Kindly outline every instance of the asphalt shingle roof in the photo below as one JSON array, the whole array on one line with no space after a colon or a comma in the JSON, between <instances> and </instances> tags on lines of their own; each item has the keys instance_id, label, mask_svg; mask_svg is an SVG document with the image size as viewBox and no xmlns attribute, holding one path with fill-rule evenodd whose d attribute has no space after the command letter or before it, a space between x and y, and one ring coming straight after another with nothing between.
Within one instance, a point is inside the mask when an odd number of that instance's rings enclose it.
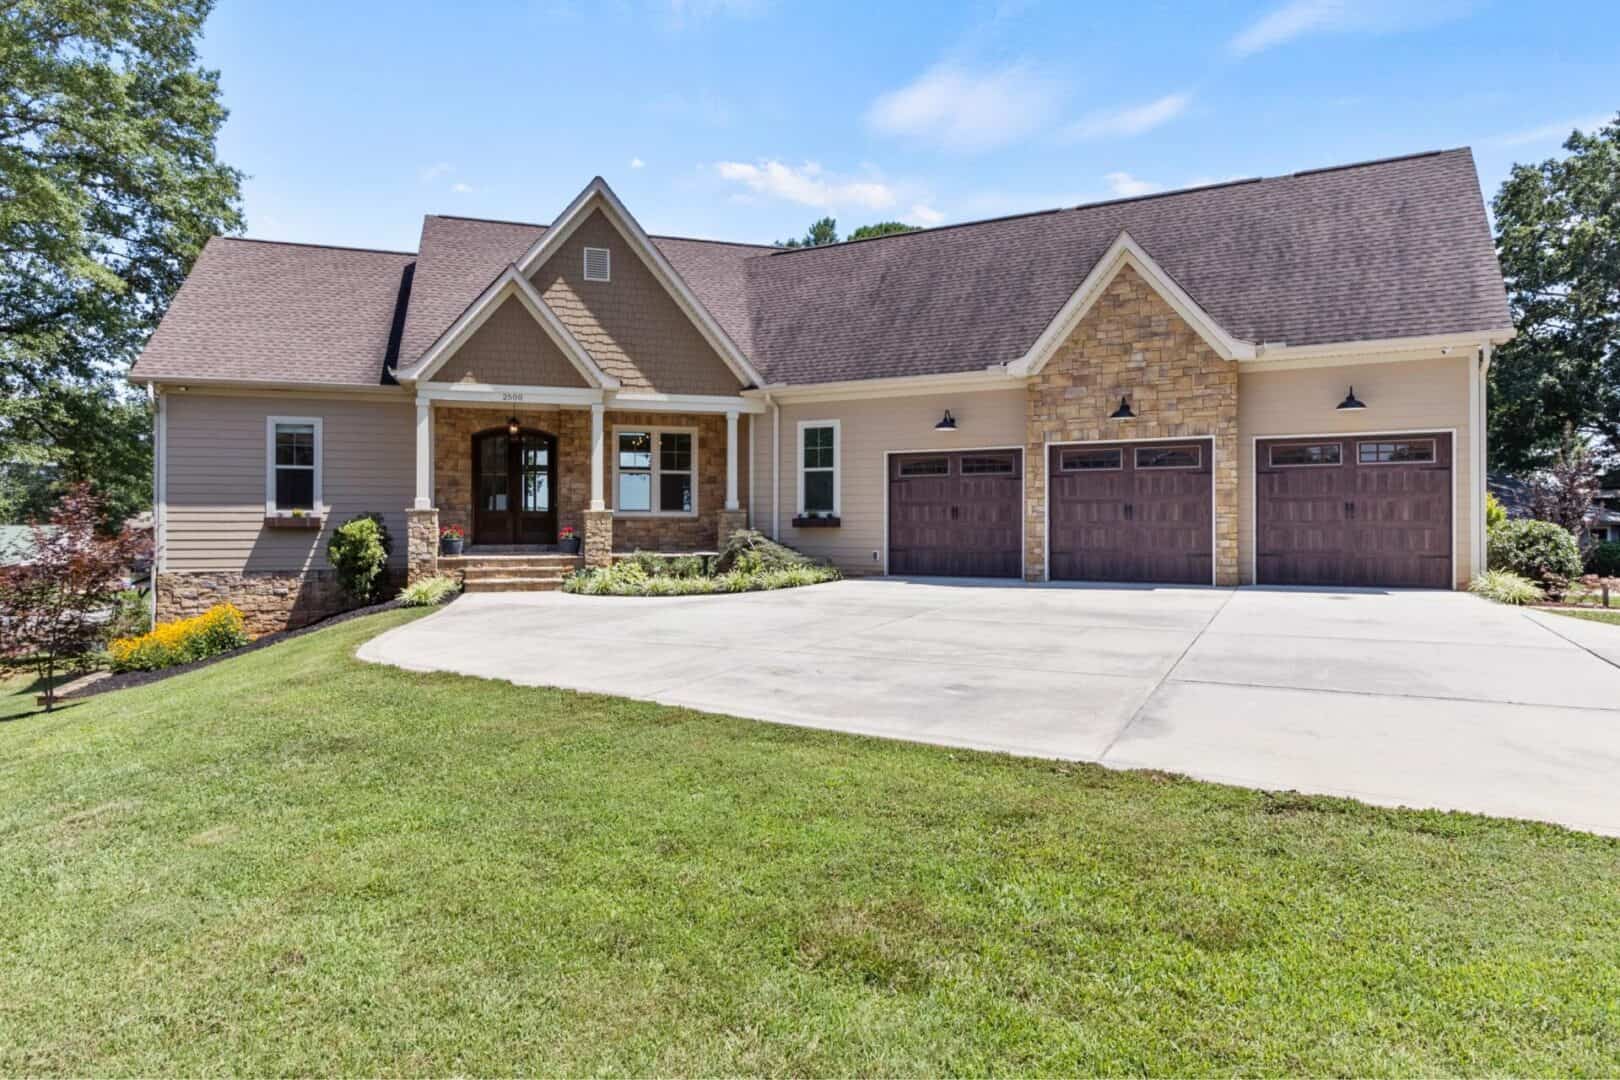
<instances>
[{"instance_id":1,"label":"asphalt shingle roof","mask_svg":"<svg viewBox=\"0 0 1620 1080\"><path fill-rule=\"evenodd\" d=\"M1254 343L1298 345L1506 329L1511 322L1471 153L1461 149L961 225L818 248L793 250L656 236L652 239L688 285L769 383L805 383L977 370L1020 357L1123 230L1231 334ZM139 364L135 376L202 375L377 383L409 255L211 241ZM489 284L545 231L541 225L429 216L424 222L397 353L400 365L420 356Z\"/></svg>"}]
</instances>

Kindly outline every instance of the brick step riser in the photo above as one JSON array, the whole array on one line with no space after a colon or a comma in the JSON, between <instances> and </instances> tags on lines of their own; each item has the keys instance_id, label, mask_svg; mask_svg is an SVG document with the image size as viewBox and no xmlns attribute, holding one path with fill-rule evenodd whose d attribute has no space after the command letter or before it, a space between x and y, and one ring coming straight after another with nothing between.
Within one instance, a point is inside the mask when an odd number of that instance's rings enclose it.
<instances>
[{"instance_id":1,"label":"brick step riser","mask_svg":"<svg viewBox=\"0 0 1620 1080\"><path fill-rule=\"evenodd\" d=\"M440 564L440 571L450 573L484 570L518 572L542 571L560 573L568 573L578 568L581 564L577 562L553 562L534 560L514 560L510 561L480 561L464 563Z\"/></svg>"},{"instance_id":2,"label":"brick step riser","mask_svg":"<svg viewBox=\"0 0 1620 1080\"><path fill-rule=\"evenodd\" d=\"M485 581L514 580L553 581L561 583L568 575L543 572L515 570L470 570L461 575L464 583Z\"/></svg>"},{"instance_id":3,"label":"brick step riser","mask_svg":"<svg viewBox=\"0 0 1620 1080\"><path fill-rule=\"evenodd\" d=\"M464 593L491 592L539 592L560 590L562 583L561 579L536 578L532 579L514 578L499 578L501 579L469 580L464 583Z\"/></svg>"}]
</instances>

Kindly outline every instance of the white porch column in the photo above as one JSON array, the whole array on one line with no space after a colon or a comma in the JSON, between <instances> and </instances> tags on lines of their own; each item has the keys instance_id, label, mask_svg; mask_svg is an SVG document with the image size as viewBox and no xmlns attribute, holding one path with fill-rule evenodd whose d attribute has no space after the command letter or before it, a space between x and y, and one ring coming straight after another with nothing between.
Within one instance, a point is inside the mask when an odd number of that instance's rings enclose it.
<instances>
[{"instance_id":1,"label":"white porch column","mask_svg":"<svg viewBox=\"0 0 1620 1080\"><path fill-rule=\"evenodd\" d=\"M593 512L605 510L604 479L604 422L605 404L594 402L591 406L591 431L590 508Z\"/></svg>"},{"instance_id":2,"label":"white porch column","mask_svg":"<svg viewBox=\"0 0 1620 1080\"><path fill-rule=\"evenodd\" d=\"M414 510L433 509L433 465L432 442L433 411L431 401L419 397L416 403L416 424L415 428L416 452Z\"/></svg>"},{"instance_id":3,"label":"white porch column","mask_svg":"<svg viewBox=\"0 0 1620 1080\"><path fill-rule=\"evenodd\" d=\"M738 412L729 410L726 414L727 436L726 483L725 509L729 511L739 510L738 490Z\"/></svg>"}]
</instances>

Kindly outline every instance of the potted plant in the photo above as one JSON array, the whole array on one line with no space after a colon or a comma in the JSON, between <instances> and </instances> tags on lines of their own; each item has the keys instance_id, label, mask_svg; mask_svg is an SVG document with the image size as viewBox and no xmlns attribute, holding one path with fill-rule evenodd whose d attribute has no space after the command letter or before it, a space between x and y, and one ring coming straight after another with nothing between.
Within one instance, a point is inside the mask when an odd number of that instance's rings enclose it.
<instances>
[{"instance_id":1,"label":"potted plant","mask_svg":"<svg viewBox=\"0 0 1620 1080\"><path fill-rule=\"evenodd\" d=\"M572 526L563 526L559 532L559 545L562 551L571 554L579 554L581 542Z\"/></svg>"},{"instance_id":2,"label":"potted plant","mask_svg":"<svg viewBox=\"0 0 1620 1080\"><path fill-rule=\"evenodd\" d=\"M441 545L441 553L450 557L462 554L465 535L462 526L455 524L443 526L440 533Z\"/></svg>"}]
</instances>

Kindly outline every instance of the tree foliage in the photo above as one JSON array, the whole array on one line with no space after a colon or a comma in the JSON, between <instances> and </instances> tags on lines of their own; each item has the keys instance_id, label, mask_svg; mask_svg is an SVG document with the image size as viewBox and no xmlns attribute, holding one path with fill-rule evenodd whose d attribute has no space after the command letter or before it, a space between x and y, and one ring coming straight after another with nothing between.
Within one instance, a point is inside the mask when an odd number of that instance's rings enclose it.
<instances>
[{"instance_id":1,"label":"tree foliage","mask_svg":"<svg viewBox=\"0 0 1620 1080\"><path fill-rule=\"evenodd\" d=\"M151 499L152 459L151 418L144 401L112 378L97 380L50 380L43 394L0 400L0 447L7 447L10 460L0 470L0 521L25 521L46 516L67 490L79 483L92 482L101 501L104 528L114 532L125 521L149 507Z\"/></svg>"},{"instance_id":2,"label":"tree foliage","mask_svg":"<svg viewBox=\"0 0 1620 1080\"><path fill-rule=\"evenodd\" d=\"M777 242L776 246L791 249L822 246L841 242L837 229L836 219L829 216L812 223L804 237ZM906 232L919 231L920 227L895 221L870 224L858 227L846 240L853 241Z\"/></svg>"},{"instance_id":3,"label":"tree foliage","mask_svg":"<svg viewBox=\"0 0 1620 1080\"><path fill-rule=\"evenodd\" d=\"M1593 134L1573 133L1563 146L1569 156L1532 165L1516 165L1493 202L1499 257L1519 335L1497 352L1490 376L1490 448L1493 467L1515 472L1545 464L1556 454L1567 429L1598 442L1605 453L1620 449L1620 121L1620 116Z\"/></svg>"},{"instance_id":4,"label":"tree foliage","mask_svg":"<svg viewBox=\"0 0 1620 1080\"><path fill-rule=\"evenodd\" d=\"M240 229L239 173L215 160L215 142L227 113L220 103L217 73L198 66L195 44L212 0L5 0L0 3L0 397L8 406L0 420L0 462L17 461L25 447L67 479L87 474L121 455L110 443L131 437L130 425L142 415L126 409L128 395L116 381L145 340L209 236ZM136 424L135 457L143 456L144 425ZM139 472L136 460L120 472ZM130 498L121 487L113 501Z\"/></svg>"},{"instance_id":5,"label":"tree foliage","mask_svg":"<svg viewBox=\"0 0 1620 1080\"><path fill-rule=\"evenodd\" d=\"M853 241L909 232L920 231L920 227L897 221L890 221L865 225L857 228L847 239Z\"/></svg>"},{"instance_id":6,"label":"tree foliage","mask_svg":"<svg viewBox=\"0 0 1620 1080\"><path fill-rule=\"evenodd\" d=\"M111 539L99 532L101 506L87 484L72 488L50 517L50 528L35 527L33 558L0 574L0 654L20 658L32 666L44 685L47 712L55 705L54 676L68 663L99 646L104 630L103 618L115 602L127 569L148 551L148 538L127 529Z\"/></svg>"},{"instance_id":7,"label":"tree foliage","mask_svg":"<svg viewBox=\"0 0 1620 1080\"><path fill-rule=\"evenodd\" d=\"M1557 524L1577 537L1582 533L1586 517L1600 487L1598 470L1589 449L1567 435L1555 458L1531 480L1531 514L1537 519Z\"/></svg>"}]
</instances>

